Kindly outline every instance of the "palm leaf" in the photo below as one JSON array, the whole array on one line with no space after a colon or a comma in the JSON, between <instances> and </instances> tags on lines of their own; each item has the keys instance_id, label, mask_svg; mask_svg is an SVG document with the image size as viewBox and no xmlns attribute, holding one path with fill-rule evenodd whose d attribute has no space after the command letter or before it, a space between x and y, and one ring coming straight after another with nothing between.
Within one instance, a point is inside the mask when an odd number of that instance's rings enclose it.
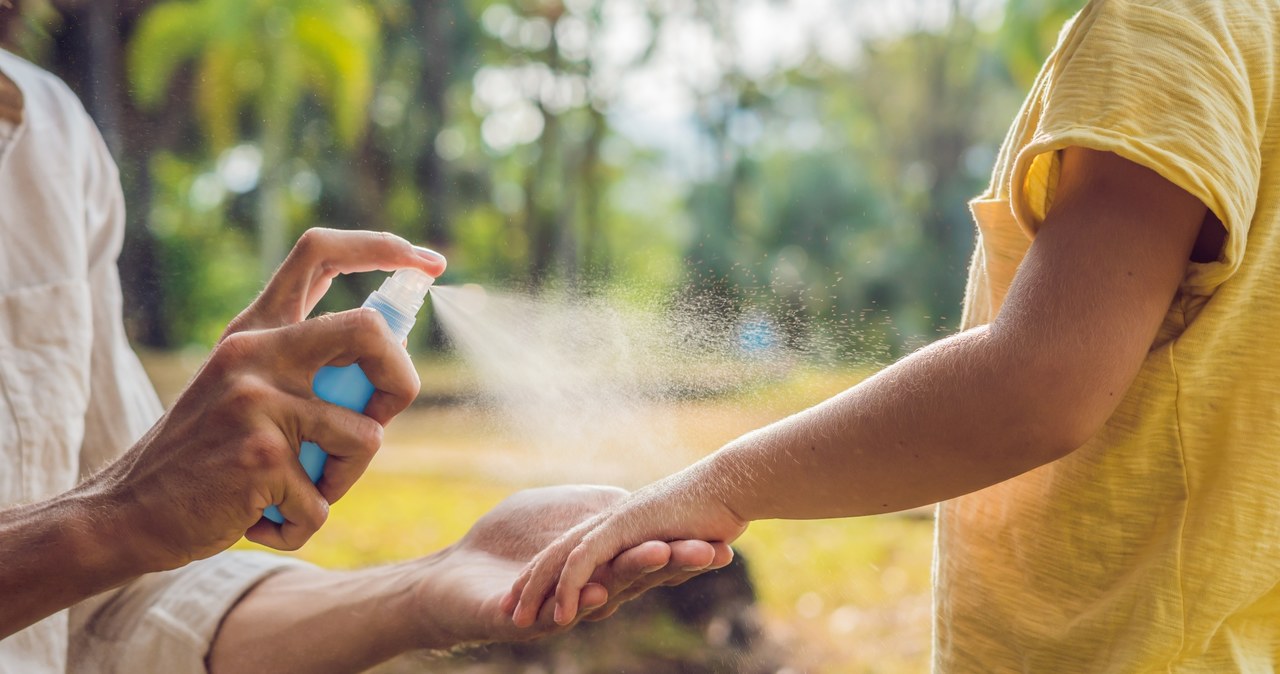
<instances>
[{"instance_id":1,"label":"palm leaf","mask_svg":"<svg viewBox=\"0 0 1280 674\"><path fill-rule=\"evenodd\" d=\"M378 24L375 14L368 6L358 3L343 3L325 12L309 11L298 15L295 27L297 45L313 75L310 85L326 99L340 141L349 146L355 142L363 131L373 90L374 66L378 52Z\"/></svg>"},{"instance_id":2,"label":"palm leaf","mask_svg":"<svg viewBox=\"0 0 1280 674\"><path fill-rule=\"evenodd\" d=\"M126 68L134 97L144 107L155 108L163 101L174 73L180 65L196 56L205 45L208 35L196 28L206 23L206 7L202 3L170 1L156 5L146 12L141 19L136 32L128 47Z\"/></svg>"}]
</instances>

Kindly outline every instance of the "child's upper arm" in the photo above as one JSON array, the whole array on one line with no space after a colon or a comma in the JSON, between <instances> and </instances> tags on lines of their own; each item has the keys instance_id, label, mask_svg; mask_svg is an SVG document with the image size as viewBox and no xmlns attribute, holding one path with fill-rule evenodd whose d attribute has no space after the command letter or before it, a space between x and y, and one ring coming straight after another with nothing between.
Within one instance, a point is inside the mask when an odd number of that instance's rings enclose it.
<instances>
[{"instance_id":1,"label":"child's upper arm","mask_svg":"<svg viewBox=\"0 0 1280 674\"><path fill-rule=\"evenodd\" d=\"M1055 404L1051 405L1069 420L1071 436L1082 444L1107 421L1135 377L1182 282L1207 209L1196 197L1149 169L1114 154L1071 147L1064 153L1056 198L1017 273L1004 304L992 327L992 335L1006 348L1019 354L1013 361L1036 369Z\"/></svg>"}]
</instances>

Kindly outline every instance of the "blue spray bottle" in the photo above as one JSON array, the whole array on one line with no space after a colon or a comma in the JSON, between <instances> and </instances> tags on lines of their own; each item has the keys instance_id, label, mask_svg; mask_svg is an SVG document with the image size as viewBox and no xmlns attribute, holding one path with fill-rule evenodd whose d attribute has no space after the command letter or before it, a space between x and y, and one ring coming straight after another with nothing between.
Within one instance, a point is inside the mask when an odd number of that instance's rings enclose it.
<instances>
[{"instance_id":1,"label":"blue spray bottle","mask_svg":"<svg viewBox=\"0 0 1280 674\"><path fill-rule=\"evenodd\" d=\"M369 296L362 306L375 309L383 316L397 339L403 342L415 323L416 317L434 280L431 276L415 269L401 269L386 279L380 288ZM362 413L376 390L357 363L342 367L321 367L313 381L313 392L322 400ZM305 441L301 445L299 459L306 473L314 484L321 476L328 456L316 443ZM264 510L264 517L278 524L283 524L285 520L276 506L272 505Z\"/></svg>"}]
</instances>

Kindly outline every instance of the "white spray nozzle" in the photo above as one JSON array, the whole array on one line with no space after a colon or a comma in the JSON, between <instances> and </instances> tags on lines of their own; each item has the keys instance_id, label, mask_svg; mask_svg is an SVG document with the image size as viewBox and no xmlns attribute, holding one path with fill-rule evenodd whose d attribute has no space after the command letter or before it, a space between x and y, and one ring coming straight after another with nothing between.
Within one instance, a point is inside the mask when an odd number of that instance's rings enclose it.
<instances>
[{"instance_id":1,"label":"white spray nozzle","mask_svg":"<svg viewBox=\"0 0 1280 674\"><path fill-rule=\"evenodd\" d=\"M397 271L385 280L377 292L390 304L407 316L414 317L422 306L429 291L435 280L429 275L418 270L406 268Z\"/></svg>"}]
</instances>

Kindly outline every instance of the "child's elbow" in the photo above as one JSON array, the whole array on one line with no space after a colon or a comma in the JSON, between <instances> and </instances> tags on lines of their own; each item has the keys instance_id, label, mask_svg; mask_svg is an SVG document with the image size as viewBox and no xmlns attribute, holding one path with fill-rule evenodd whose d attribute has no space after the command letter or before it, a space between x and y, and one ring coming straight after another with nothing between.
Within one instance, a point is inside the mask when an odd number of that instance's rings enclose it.
<instances>
[{"instance_id":1,"label":"child's elbow","mask_svg":"<svg viewBox=\"0 0 1280 674\"><path fill-rule=\"evenodd\" d=\"M1053 462L1068 456L1088 443L1104 426L1109 415L1100 413L1096 404L1086 396L1074 396L1057 389L1025 398L1026 405L1021 406L1021 419L1013 425L1020 429L1010 441L1015 449L1027 454L1027 460L1037 466Z\"/></svg>"}]
</instances>

